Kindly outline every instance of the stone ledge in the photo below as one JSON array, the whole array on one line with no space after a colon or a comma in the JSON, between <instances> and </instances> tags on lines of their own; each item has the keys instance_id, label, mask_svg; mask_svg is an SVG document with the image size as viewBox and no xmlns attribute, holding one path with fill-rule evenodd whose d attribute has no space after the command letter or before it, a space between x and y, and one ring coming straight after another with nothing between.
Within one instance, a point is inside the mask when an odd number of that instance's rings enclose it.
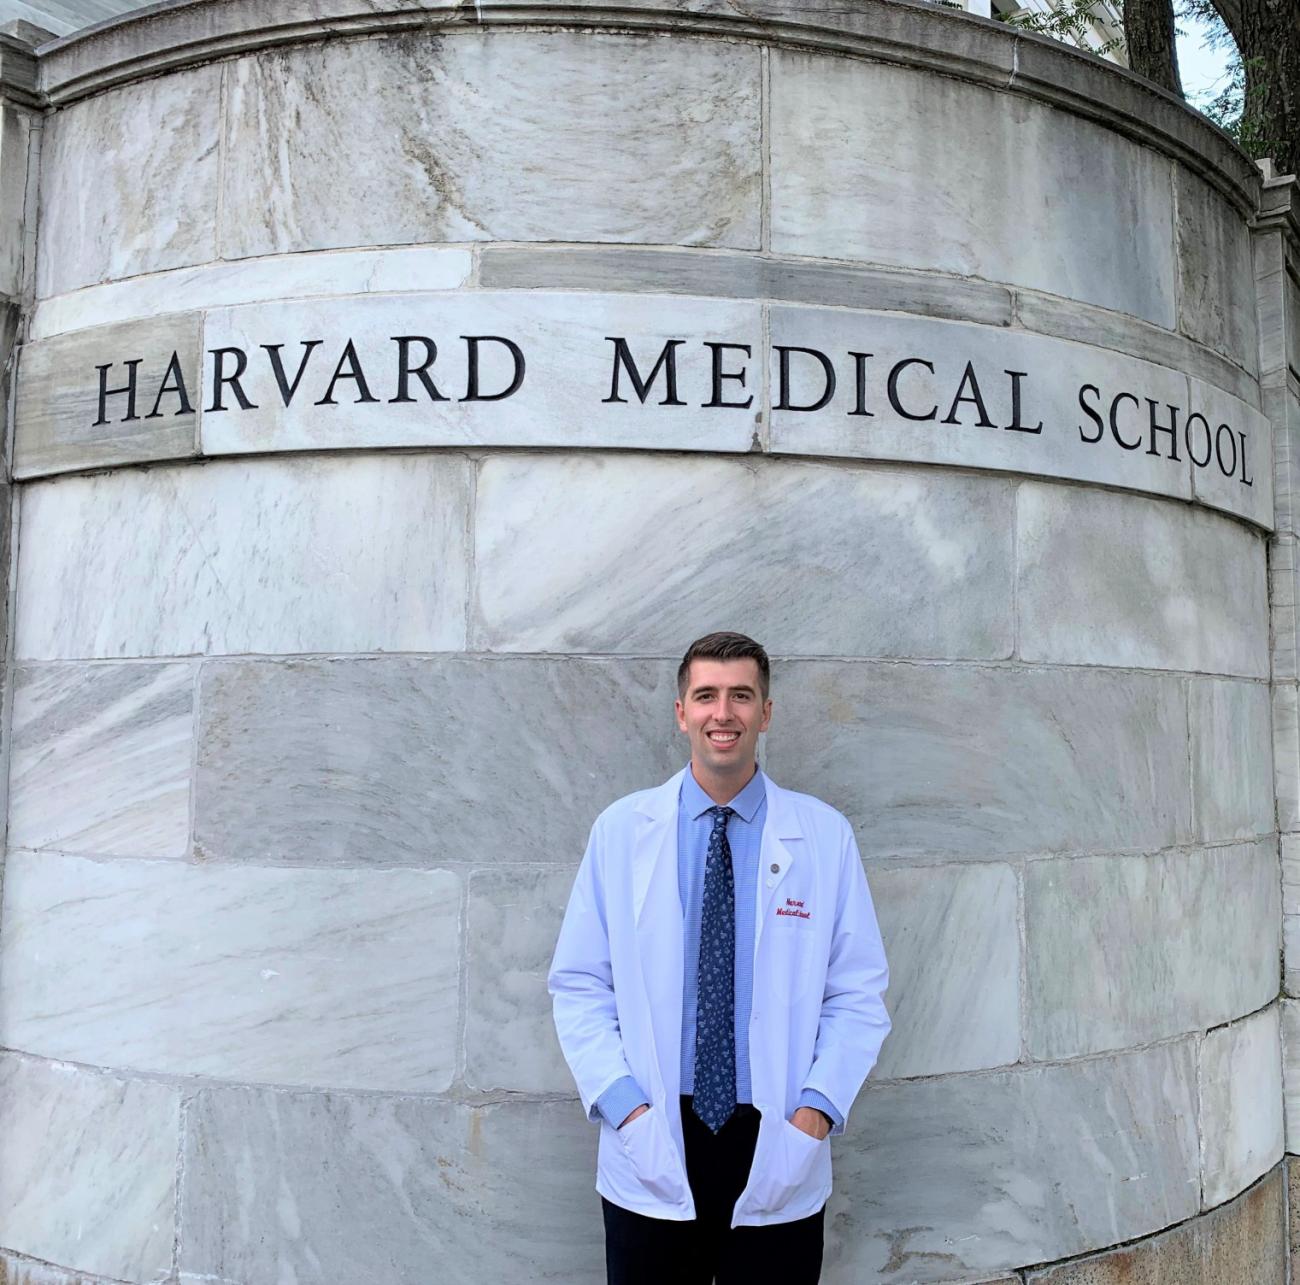
<instances>
[{"instance_id":1,"label":"stone ledge","mask_svg":"<svg viewBox=\"0 0 1300 1285\"><path fill-rule=\"evenodd\" d=\"M1177 99L1137 76L1055 42L970 15L950 13L900 0L862 0L850 9L817 0L752 0L744 8L717 0L687 0L683 3L631 0L616 7L580 3L519 4L511 0L485 0L468 10L447 0L370 0L179 0L132 17L102 23L47 46L40 59L40 85L47 103L60 105L127 81L223 56L279 45L402 29L534 25L620 29L760 40L790 47L855 54L1017 91L1102 123L1173 156L1208 179L1246 213L1255 213L1261 177L1253 164L1230 141Z\"/></svg>"}]
</instances>

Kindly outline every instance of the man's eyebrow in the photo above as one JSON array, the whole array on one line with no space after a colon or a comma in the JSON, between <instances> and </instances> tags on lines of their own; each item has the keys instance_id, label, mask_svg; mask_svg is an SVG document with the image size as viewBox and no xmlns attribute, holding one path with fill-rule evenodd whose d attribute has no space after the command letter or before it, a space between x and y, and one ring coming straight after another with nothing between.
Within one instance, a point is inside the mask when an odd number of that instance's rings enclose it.
<instances>
[{"instance_id":1,"label":"man's eyebrow","mask_svg":"<svg viewBox=\"0 0 1300 1285\"><path fill-rule=\"evenodd\" d=\"M718 691L718 685L712 685L702 684L696 687L691 688L689 694L693 696ZM726 690L738 693L754 694L755 689L747 684L738 684L731 686L727 686Z\"/></svg>"}]
</instances>

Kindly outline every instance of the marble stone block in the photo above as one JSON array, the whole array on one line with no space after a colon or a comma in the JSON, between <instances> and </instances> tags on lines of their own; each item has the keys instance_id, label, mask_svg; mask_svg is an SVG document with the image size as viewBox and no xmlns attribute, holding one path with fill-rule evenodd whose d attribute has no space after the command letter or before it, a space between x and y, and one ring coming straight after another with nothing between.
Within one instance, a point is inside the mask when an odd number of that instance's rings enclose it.
<instances>
[{"instance_id":1,"label":"marble stone block","mask_svg":"<svg viewBox=\"0 0 1300 1285\"><path fill-rule=\"evenodd\" d=\"M1286 1194L1281 1168L1231 1202L1165 1232L1134 1244L1025 1274L1026 1285L1284 1285L1287 1279Z\"/></svg>"},{"instance_id":2,"label":"marble stone block","mask_svg":"<svg viewBox=\"0 0 1300 1285\"><path fill-rule=\"evenodd\" d=\"M1133 856L1073 857L1028 862L1025 873L1028 1048L1032 1057L1046 1061L1141 1044L1225 1022L1270 1001L1278 991L1277 963L1280 945L1276 854L1272 842L1195 851Z\"/></svg>"},{"instance_id":3,"label":"marble stone block","mask_svg":"<svg viewBox=\"0 0 1300 1285\"><path fill-rule=\"evenodd\" d=\"M1259 359L1254 276L1249 230L1241 214L1203 179L1179 165L1173 168L1177 218L1178 329L1237 362L1249 372L1257 372Z\"/></svg>"},{"instance_id":4,"label":"marble stone block","mask_svg":"<svg viewBox=\"0 0 1300 1285\"><path fill-rule=\"evenodd\" d=\"M1266 684L1226 680L1193 678L1189 682L1189 727L1191 742L1192 784L1198 840L1215 841L1249 838L1275 830L1270 691Z\"/></svg>"},{"instance_id":5,"label":"marble stone block","mask_svg":"<svg viewBox=\"0 0 1300 1285\"><path fill-rule=\"evenodd\" d=\"M1203 1208L1211 1208L1230 1199L1279 1162L1284 1151L1282 1057L1278 1005L1229 1025L1207 1032L1200 1047L1199 1081Z\"/></svg>"},{"instance_id":6,"label":"marble stone block","mask_svg":"<svg viewBox=\"0 0 1300 1285\"><path fill-rule=\"evenodd\" d=\"M455 457L391 455L222 462L65 479L32 485L23 492L16 653L29 659L304 651L459 650L465 643L467 462Z\"/></svg>"},{"instance_id":7,"label":"marble stone block","mask_svg":"<svg viewBox=\"0 0 1300 1285\"><path fill-rule=\"evenodd\" d=\"M1282 918L1282 937L1283 965L1282 988L1287 996L1300 997L1300 914L1285 914Z\"/></svg>"},{"instance_id":8,"label":"marble stone block","mask_svg":"<svg viewBox=\"0 0 1300 1285\"><path fill-rule=\"evenodd\" d=\"M555 31L506 40L490 32L464 32L444 38L421 32L379 41L329 42L246 57L229 68L221 249L227 259L292 250L437 241L516 240L612 241L758 248L761 198L760 49L749 44ZM366 184L339 184L339 174L359 171L384 175L384 199L376 201Z\"/></svg>"},{"instance_id":9,"label":"marble stone block","mask_svg":"<svg viewBox=\"0 0 1300 1285\"><path fill-rule=\"evenodd\" d=\"M466 938L467 998L465 1080L470 1087L483 1090L504 1089L516 1092L573 1093L573 1080L556 1038L546 978L574 878L573 869L508 868L471 873Z\"/></svg>"},{"instance_id":10,"label":"marble stone block","mask_svg":"<svg viewBox=\"0 0 1300 1285\"><path fill-rule=\"evenodd\" d=\"M1265 677L1269 671L1265 550L1262 538L1218 516L1146 498L1025 482L1018 491L1019 654L1028 661L1188 670ZM1062 585L1070 586L1063 603Z\"/></svg>"},{"instance_id":11,"label":"marble stone block","mask_svg":"<svg viewBox=\"0 0 1300 1285\"><path fill-rule=\"evenodd\" d=\"M540 458L534 455L489 457L481 467L477 485L475 547L478 580L475 646L492 650L652 651L680 655L690 640L713 628L737 629L760 639L772 653L1000 657L1011 652L1011 493L1001 480L893 470L855 470L789 462L596 456Z\"/></svg>"},{"instance_id":12,"label":"marble stone block","mask_svg":"<svg viewBox=\"0 0 1300 1285\"><path fill-rule=\"evenodd\" d=\"M1280 853L1282 872L1282 911L1284 915L1300 915L1300 835L1287 834L1280 836Z\"/></svg>"},{"instance_id":13,"label":"marble stone block","mask_svg":"<svg viewBox=\"0 0 1300 1285\"><path fill-rule=\"evenodd\" d=\"M218 157L222 64L212 65L131 84L61 109L47 119L42 150L37 292L42 298L98 282L217 259Z\"/></svg>"},{"instance_id":14,"label":"marble stone block","mask_svg":"<svg viewBox=\"0 0 1300 1285\"><path fill-rule=\"evenodd\" d=\"M1274 681L1294 682L1300 675L1300 560L1297 556L1298 541L1294 535L1287 534L1271 537L1268 546L1269 589L1273 638L1272 651L1272 673Z\"/></svg>"},{"instance_id":15,"label":"marble stone block","mask_svg":"<svg viewBox=\"0 0 1300 1285\"><path fill-rule=\"evenodd\" d=\"M254 261L222 261L116 281L38 302L28 324L31 339L193 308L212 309L317 296L345 296L418 290L422 293L457 290L468 284L473 262L471 248L421 245L367 250L333 251L260 257Z\"/></svg>"},{"instance_id":16,"label":"marble stone block","mask_svg":"<svg viewBox=\"0 0 1300 1285\"><path fill-rule=\"evenodd\" d=\"M1278 829L1283 832L1300 830L1300 702L1296 683L1278 682L1272 686L1272 715L1274 762L1274 782Z\"/></svg>"},{"instance_id":17,"label":"marble stone block","mask_svg":"<svg viewBox=\"0 0 1300 1285\"><path fill-rule=\"evenodd\" d=\"M1150 675L962 666L799 661L778 663L773 678L774 711L765 765L780 784L817 794L850 816L867 858L931 855L984 858L1014 853L1166 846L1187 840L1191 827L1184 696L1179 680Z\"/></svg>"},{"instance_id":18,"label":"marble stone block","mask_svg":"<svg viewBox=\"0 0 1300 1285\"><path fill-rule=\"evenodd\" d=\"M415 445L502 445L568 448L595 447L744 452L753 449L762 400L761 360L749 361L747 373L752 409L706 406L712 383L712 353L696 335L761 351L763 319L759 303L649 295L476 290L432 295L422 293L271 303L208 312L204 331L207 350L234 347L249 355L241 386L253 408L243 409L226 389L219 400L206 390L201 440L206 454ZM632 360L648 383L667 342L678 339L672 351L679 405L663 406L669 394L666 374L657 376L643 405L625 368L616 365L614 337L624 338ZM433 360L427 375L441 402L415 378L399 374L427 358ZM470 398L470 353L477 354L480 397ZM727 401L746 401L745 391L734 381L727 385ZM266 349L278 350L284 374L278 376ZM364 380L352 379L349 342ZM609 402L617 369L619 402ZM521 380L507 401L494 398ZM488 337L473 349L464 336ZM726 369L746 364L736 352ZM203 378L211 385L214 365L210 361ZM515 358L500 337L517 345Z\"/></svg>"},{"instance_id":19,"label":"marble stone block","mask_svg":"<svg viewBox=\"0 0 1300 1285\"><path fill-rule=\"evenodd\" d=\"M548 862L577 867L594 817L617 796L668 779L690 755L674 721L675 663L645 660L393 658L208 663L203 667L195 805L196 851L206 860L348 866L430 865L445 862Z\"/></svg>"},{"instance_id":20,"label":"marble stone block","mask_svg":"<svg viewBox=\"0 0 1300 1285\"><path fill-rule=\"evenodd\" d=\"M890 986L886 998L893 1025L872 1075L877 1079L929 1075L1007 1065L1016 1062L1020 1054L1020 943L1017 874L1011 866L989 864L934 866L870 870L869 879L890 970Z\"/></svg>"},{"instance_id":21,"label":"marble stone block","mask_svg":"<svg viewBox=\"0 0 1300 1285\"><path fill-rule=\"evenodd\" d=\"M1290 1153L1300 1152L1300 1000L1283 997L1279 1003L1281 1028L1285 1148Z\"/></svg>"},{"instance_id":22,"label":"marble stone block","mask_svg":"<svg viewBox=\"0 0 1300 1285\"><path fill-rule=\"evenodd\" d=\"M1263 528L1272 530L1276 522L1274 494L1275 464L1273 444L1274 428L1267 416L1244 401L1200 379L1189 378L1189 397L1177 421L1180 430L1179 451L1193 457L1191 470L1194 498L1201 504L1244 518ZM1174 421L1166 406L1159 421L1171 425ZM1170 440L1161 434L1159 445ZM1204 422L1191 419L1193 414L1199 415Z\"/></svg>"},{"instance_id":23,"label":"marble stone block","mask_svg":"<svg viewBox=\"0 0 1300 1285\"><path fill-rule=\"evenodd\" d=\"M98 328L25 345L20 351L14 426L14 476L22 478L107 465L184 458L198 453L197 409L200 405L200 313L192 312L128 323L106 330ZM100 365L111 366L102 376L105 394L101 400Z\"/></svg>"},{"instance_id":24,"label":"marble stone block","mask_svg":"<svg viewBox=\"0 0 1300 1285\"><path fill-rule=\"evenodd\" d=\"M7 101L0 105L0 222L6 233L0 240L0 294L15 300L23 294L23 254L29 231L28 219L31 194L29 179L31 157L29 153L34 124L40 117Z\"/></svg>"},{"instance_id":25,"label":"marble stone block","mask_svg":"<svg viewBox=\"0 0 1300 1285\"><path fill-rule=\"evenodd\" d=\"M0 1037L6 1046L85 1063L258 1082L437 1092L446 1090L454 1077L458 1010L460 880L446 871L291 870L118 860L94 861L46 853L13 852L8 858L0 930Z\"/></svg>"},{"instance_id":26,"label":"marble stone block","mask_svg":"<svg viewBox=\"0 0 1300 1285\"><path fill-rule=\"evenodd\" d=\"M1048 1262L1148 1234L1196 1214L1198 1181L1195 1058L1191 1042L1181 1041L1121 1055L1044 1067L866 1086L852 1114L848 1134L835 1145L835 1188L827 1208L826 1280L896 1285L978 1279L1028 1263Z\"/></svg>"},{"instance_id":27,"label":"marble stone block","mask_svg":"<svg viewBox=\"0 0 1300 1285\"><path fill-rule=\"evenodd\" d=\"M1019 330L828 308L773 306L770 315L771 451L935 463L1096 482L1186 499L1192 497L1191 465L1184 454L1157 437L1158 454L1123 449L1108 431L1099 434L1080 406L1080 388L1089 387L1086 405L1108 423L1109 408L1120 389L1189 414L1188 380L1182 372L1120 353ZM1125 441L1151 441L1150 409L1141 403L1123 405L1117 421ZM1251 458L1268 456L1267 426L1254 419L1233 419L1247 434ZM818 358L794 350L815 349L831 363L833 386ZM1234 500L1231 485L1224 487L1225 504ZM789 350L782 378L782 347Z\"/></svg>"},{"instance_id":28,"label":"marble stone block","mask_svg":"<svg viewBox=\"0 0 1300 1285\"><path fill-rule=\"evenodd\" d=\"M21 667L15 670L10 754L8 842L15 847L140 857L183 858L189 841L190 772L193 746L193 669L188 665L68 665Z\"/></svg>"},{"instance_id":29,"label":"marble stone block","mask_svg":"<svg viewBox=\"0 0 1300 1285\"><path fill-rule=\"evenodd\" d=\"M180 1093L173 1087L7 1054L0 1058L0 1133L3 1161L0 1165L0 1244L21 1254L125 1282L159 1281L170 1270L175 1216L175 1179L180 1118Z\"/></svg>"},{"instance_id":30,"label":"marble stone block","mask_svg":"<svg viewBox=\"0 0 1300 1285\"><path fill-rule=\"evenodd\" d=\"M951 79L861 60L774 49L771 57L772 247L775 252L916 266L1021 285L1131 313L1168 328L1174 322L1174 234L1169 160L1077 116ZM1079 172L1089 174L1086 192L1079 191Z\"/></svg>"},{"instance_id":31,"label":"marble stone block","mask_svg":"<svg viewBox=\"0 0 1300 1285\"><path fill-rule=\"evenodd\" d=\"M204 1285L212 1280L245 1282L291 1280L297 1285L336 1285L340 1281L411 1285L480 1285L484 1283L594 1285L605 1280L599 1199L594 1190L596 1131L574 1101L505 1102L475 1107L446 1101L279 1093L234 1088L203 1091L189 1113L179 1275L184 1285Z\"/></svg>"}]
</instances>

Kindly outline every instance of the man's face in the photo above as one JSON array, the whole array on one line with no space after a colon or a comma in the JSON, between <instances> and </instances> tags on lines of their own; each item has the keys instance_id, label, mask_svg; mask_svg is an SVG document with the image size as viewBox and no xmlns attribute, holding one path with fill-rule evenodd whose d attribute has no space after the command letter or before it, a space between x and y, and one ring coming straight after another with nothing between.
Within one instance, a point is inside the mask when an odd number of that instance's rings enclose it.
<instances>
[{"instance_id":1,"label":"man's face","mask_svg":"<svg viewBox=\"0 0 1300 1285\"><path fill-rule=\"evenodd\" d=\"M676 701L675 708L679 727L689 738L693 764L717 775L750 774L754 765L759 734L767 730L771 715L771 700L762 700L757 662L751 658L725 661L700 659L692 660L684 697Z\"/></svg>"}]
</instances>

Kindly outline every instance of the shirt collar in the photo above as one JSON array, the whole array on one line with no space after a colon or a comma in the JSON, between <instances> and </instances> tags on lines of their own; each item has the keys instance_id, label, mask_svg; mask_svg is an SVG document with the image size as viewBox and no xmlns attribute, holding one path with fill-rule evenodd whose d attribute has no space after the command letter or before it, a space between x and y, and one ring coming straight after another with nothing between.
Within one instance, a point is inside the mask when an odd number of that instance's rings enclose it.
<instances>
[{"instance_id":1,"label":"shirt collar","mask_svg":"<svg viewBox=\"0 0 1300 1285\"><path fill-rule=\"evenodd\" d=\"M731 807L746 823L751 823L766 794L765 779L761 769L757 769L743 789L725 805ZM717 806L698 784L688 764L682 780L680 802L683 809L690 818L697 819L711 808Z\"/></svg>"}]
</instances>

